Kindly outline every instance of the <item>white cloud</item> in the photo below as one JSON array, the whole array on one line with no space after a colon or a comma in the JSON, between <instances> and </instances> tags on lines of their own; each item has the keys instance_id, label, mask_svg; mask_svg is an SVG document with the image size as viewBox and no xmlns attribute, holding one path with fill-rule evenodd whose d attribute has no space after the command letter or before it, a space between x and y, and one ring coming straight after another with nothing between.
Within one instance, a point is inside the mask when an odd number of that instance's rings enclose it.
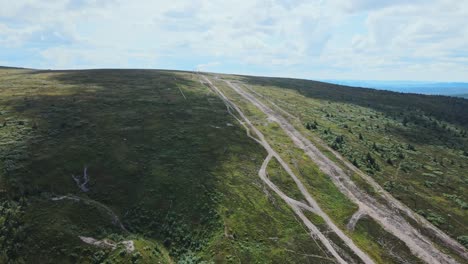
<instances>
[{"instance_id":1,"label":"white cloud","mask_svg":"<svg viewBox=\"0 0 468 264\"><path fill-rule=\"evenodd\" d=\"M367 17L366 26L367 32L355 35L352 39L348 47L340 46L329 47L322 55L323 63L333 63L336 67L347 68L351 72L355 72L363 79L392 79L399 78L412 79L467 80L466 74L468 66L466 62L468 58L468 28L461 26L467 23L468 11L467 2L442 0L424 4L414 5L401 5L385 7L369 13ZM353 66L349 66L349 62L353 62ZM364 72L369 73L363 76Z\"/></svg>"},{"instance_id":2,"label":"white cloud","mask_svg":"<svg viewBox=\"0 0 468 264\"><path fill-rule=\"evenodd\" d=\"M0 0L0 46L8 47L18 53L31 51L39 57L34 60L11 63L32 64L23 66L68 68L85 67L174 67L182 69L191 69L200 64L214 71L224 71L227 64L231 64L230 71L245 72L252 68L252 74L292 73L296 76L309 78L335 75L334 78L386 79L399 79L408 77L410 72L415 79L439 78L444 79L468 79L462 76L462 71L466 71L468 52L468 28L464 27L468 13L468 2L455 0L411 1L395 0L391 1L351 0L310 1L300 0L237 0L213 1L209 0L135 1L113 0L102 1L92 0L60 0L50 1L28 0ZM0 60L9 62L8 54L0 53ZM439 73L426 77L427 72Z\"/></svg>"},{"instance_id":3,"label":"white cloud","mask_svg":"<svg viewBox=\"0 0 468 264\"><path fill-rule=\"evenodd\" d=\"M200 64L198 64L195 68L195 70L200 71L210 71L210 69L214 69L212 68L221 64L220 62L214 61L216 62L211 62Z\"/></svg>"},{"instance_id":4,"label":"white cloud","mask_svg":"<svg viewBox=\"0 0 468 264\"><path fill-rule=\"evenodd\" d=\"M420 5L424 3L431 3L427 0L410 0L412 1L404 0L344 0L341 6L344 10L351 12L359 12L363 11L376 10L394 6L402 7L400 6L409 6Z\"/></svg>"}]
</instances>

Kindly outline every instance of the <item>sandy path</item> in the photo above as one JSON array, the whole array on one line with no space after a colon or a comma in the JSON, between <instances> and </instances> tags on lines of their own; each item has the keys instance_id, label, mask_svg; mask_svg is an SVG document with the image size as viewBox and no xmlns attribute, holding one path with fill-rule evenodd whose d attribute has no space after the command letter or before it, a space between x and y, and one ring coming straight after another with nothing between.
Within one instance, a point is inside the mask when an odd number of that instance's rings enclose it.
<instances>
[{"instance_id":1,"label":"sandy path","mask_svg":"<svg viewBox=\"0 0 468 264\"><path fill-rule=\"evenodd\" d=\"M306 138L298 131L282 116L261 102L253 95L247 92L236 84L228 81L225 81L230 87L245 99L267 115L269 119L274 121L280 125L280 126L293 141L297 147L301 148L319 167L323 172L330 176L337 187L351 200L359 206L360 210L377 221L383 228L397 237L405 243L415 255L419 257L428 263L457 263L454 259L443 253L434 246L429 239L424 236L407 222L394 208L390 208L382 204L356 186L347 174L337 165L322 153ZM446 244L457 250L463 257L467 258L467 254L465 249L455 241L426 221L419 221L447 242ZM411 210L386 193L385 197L392 206L419 220ZM380 186L367 175L362 176L378 190L383 190ZM353 171L358 172L356 168L350 167Z\"/></svg>"},{"instance_id":2,"label":"sandy path","mask_svg":"<svg viewBox=\"0 0 468 264\"><path fill-rule=\"evenodd\" d=\"M264 137L264 136L251 122L238 107L223 94L206 76L201 76L205 81L221 98L226 104L228 108L231 107L241 116L244 121L243 122L234 116L247 130L247 135L263 146L268 153L268 155L264 161L259 171L259 175L262 180L289 205L296 215L300 218L310 231L313 238L318 238L339 263L347 263L337 252L332 245L332 244L323 234L303 213L301 208L312 211L322 217L330 229L335 232L356 255L360 257L363 262L367 264L374 263L368 255L355 245L353 241L342 232L321 209L313 198L309 194L306 189L284 160L280 156L269 144ZM301 206L298 202L284 194L276 185L269 180L266 174L266 169L272 157L276 158L281 165L285 170L293 179L310 206ZM258 138L253 137L250 133L251 129Z\"/></svg>"},{"instance_id":3,"label":"sandy path","mask_svg":"<svg viewBox=\"0 0 468 264\"><path fill-rule=\"evenodd\" d=\"M325 148L329 151L353 172L358 174L382 196L390 206L392 209L397 209L408 217L415 221L425 228L425 231L430 233L432 237L437 239L447 247L450 248L459 254L462 258L468 259L468 253L465 247L436 227L420 215L416 213L407 206L396 199L389 193L382 188L373 178L361 171L337 152L324 143L319 140L315 143L320 145L321 147ZM258 96L265 100L287 116L292 119L299 119L292 115L267 98L246 85L244 87ZM400 169L400 163L394 177L396 178Z\"/></svg>"}]
</instances>

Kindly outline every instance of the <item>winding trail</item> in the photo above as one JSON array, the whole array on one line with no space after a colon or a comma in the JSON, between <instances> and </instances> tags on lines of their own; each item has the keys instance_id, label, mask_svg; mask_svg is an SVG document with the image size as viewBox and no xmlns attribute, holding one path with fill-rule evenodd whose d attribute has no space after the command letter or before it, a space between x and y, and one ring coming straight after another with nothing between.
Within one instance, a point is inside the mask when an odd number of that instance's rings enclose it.
<instances>
[{"instance_id":1,"label":"winding trail","mask_svg":"<svg viewBox=\"0 0 468 264\"><path fill-rule=\"evenodd\" d=\"M120 220L120 218L115 214L113 210L107 206L97 201L87 198L77 196L73 195L66 195L62 196L56 197L51 198L52 201L71 200L78 202L82 202L89 205L99 208L103 209L111 218L112 219L112 223L117 226L123 231L126 233L130 233L129 232L125 227Z\"/></svg>"},{"instance_id":2,"label":"winding trail","mask_svg":"<svg viewBox=\"0 0 468 264\"><path fill-rule=\"evenodd\" d=\"M186 101L187 99L185 95L182 90L177 83L177 81L176 77L173 77L174 80L177 87L181 94L184 98Z\"/></svg>"},{"instance_id":3,"label":"winding trail","mask_svg":"<svg viewBox=\"0 0 468 264\"><path fill-rule=\"evenodd\" d=\"M347 229L352 231L354 230L357 223L360 219L366 215L366 213L362 210L360 209L354 213L350 219L347 225Z\"/></svg>"},{"instance_id":4,"label":"winding trail","mask_svg":"<svg viewBox=\"0 0 468 264\"><path fill-rule=\"evenodd\" d=\"M329 228L338 235L349 248L366 264L374 264L373 260L364 252L358 247L354 243L342 230L338 228L328 216L318 205L308 192L303 184L297 177L286 162L280 156L270 145L266 140L264 136L251 122L237 106L225 96L223 92L218 89L206 76L202 75L202 77L206 83L223 101L226 105L230 114L234 116L246 129L248 136L264 147L268 154L261 167L258 173L264 183L284 200L309 230L313 239L318 238L321 242L339 263L347 263L338 253L333 246L331 241L305 216L301 208L313 212L322 217ZM309 204L305 205L289 197L285 194L272 182L268 179L266 171L268 164L273 157L278 161L286 172L290 175ZM234 109L241 117L243 121L239 120L230 110L230 108ZM253 131L257 138L253 137L250 131Z\"/></svg>"},{"instance_id":5,"label":"winding trail","mask_svg":"<svg viewBox=\"0 0 468 264\"><path fill-rule=\"evenodd\" d=\"M424 227L428 229L448 246L457 252L466 259L468 259L468 254L464 247L421 217L417 215L407 207L387 193L373 179L356 168L339 155L336 156L344 162L349 169L353 172L359 173L370 185L383 194L383 196L390 206L385 205L378 201L356 186L348 174L344 172L341 168L327 157L313 144L282 116L264 104L253 95L241 88L236 84L224 79L228 86L267 115L267 117L277 123L292 140L296 146L303 150L320 169L329 176L342 193L359 206L359 211L376 220L384 229L397 237L406 244L412 253L428 263L457 263L454 259L440 251L428 238L423 235L415 228L400 214L399 210L417 221ZM305 195L312 208L317 208L313 200L311 200ZM303 193L302 184L296 182ZM285 168L292 177L296 181L291 173ZM327 222L332 220L326 219Z\"/></svg>"},{"instance_id":6,"label":"winding trail","mask_svg":"<svg viewBox=\"0 0 468 264\"><path fill-rule=\"evenodd\" d=\"M425 231L430 233L431 237L438 239L444 245L457 253L466 260L468 260L468 252L466 248L455 240L439 229L423 217L395 198L378 184L374 179L360 170L340 154L321 141L319 139L316 143L330 152L338 159L349 169L353 172L358 174L372 187L378 192L396 213L402 212L408 217L426 229ZM253 89L244 84L243 85L244 87L276 108L291 119L298 120L298 118L292 115L266 97L257 92ZM394 177L397 177L401 166L400 163ZM352 181L348 176L345 180ZM322 154L318 149L316 153ZM350 219L351 222L354 219Z\"/></svg>"}]
</instances>

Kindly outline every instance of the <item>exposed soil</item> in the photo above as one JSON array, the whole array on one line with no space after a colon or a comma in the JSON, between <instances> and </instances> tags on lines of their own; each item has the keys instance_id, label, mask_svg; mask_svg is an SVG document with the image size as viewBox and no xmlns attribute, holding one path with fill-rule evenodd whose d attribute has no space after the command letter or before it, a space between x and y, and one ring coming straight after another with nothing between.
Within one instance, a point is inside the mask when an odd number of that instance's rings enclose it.
<instances>
[{"instance_id":1,"label":"exposed soil","mask_svg":"<svg viewBox=\"0 0 468 264\"><path fill-rule=\"evenodd\" d=\"M404 242L412 252L412 253L428 263L457 263L454 259L443 253L426 237L410 224L406 220L400 213L400 210L415 220L434 234L447 246L459 253L463 257L468 259L468 253L464 247L397 200L389 194L369 176L365 174L356 168L337 153L333 152L353 172L359 173L370 185L380 192L388 204L383 204L372 197L355 185L351 179L351 175L347 173L322 153L311 141L306 138L285 118L280 114L264 104L252 94L241 88L238 84L225 80L228 86L267 115L267 117L277 123L293 141L296 146L303 150L320 169L329 176L342 193L359 206L359 211L375 220L388 232L394 235ZM309 198L307 200L312 207L316 207ZM297 184L301 188L302 184Z\"/></svg>"}]
</instances>

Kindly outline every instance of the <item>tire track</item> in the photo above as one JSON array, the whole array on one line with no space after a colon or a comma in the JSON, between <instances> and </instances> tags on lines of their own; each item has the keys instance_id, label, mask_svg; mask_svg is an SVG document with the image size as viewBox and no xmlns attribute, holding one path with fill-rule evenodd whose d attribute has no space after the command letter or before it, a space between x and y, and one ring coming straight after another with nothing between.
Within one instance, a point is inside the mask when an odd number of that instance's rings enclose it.
<instances>
[{"instance_id":1,"label":"tire track","mask_svg":"<svg viewBox=\"0 0 468 264\"><path fill-rule=\"evenodd\" d=\"M228 86L267 115L269 119L275 121L293 141L295 145L301 149L319 166L320 170L329 175L334 183L339 189L343 193L351 200L359 206L359 210L379 222L383 228L397 237L407 245L414 255L419 257L428 263L457 263L454 259L443 253L432 244L430 240L409 224L399 213L395 208L397 208L409 215L417 218L413 212L395 199L385 192L385 198L390 204L392 208L383 205L356 186L347 174L337 165L322 153L306 138L287 121L284 117L277 113L257 99L255 96L247 92L234 83L224 80ZM467 258L467 254L463 247L444 233L426 221L417 221L423 223L425 227L430 228L436 234L445 241L447 245L459 252L462 257ZM360 172L364 179L371 183L378 191L383 190L380 186L368 176ZM352 171L359 172L357 169L351 166Z\"/></svg>"},{"instance_id":2,"label":"tire track","mask_svg":"<svg viewBox=\"0 0 468 264\"><path fill-rule=\"evenodd\" d=\"M364 263L369 264L375 263L368 255L355 245L353 241L343 233L343 231L336 226L326 213L322 211L315 200L310 196L305 187L293 172L289 166L269 144L262 133L257 129L238 107L223 94L206 76L202 75L202 77L208 85L223 101L229 109L230 108L235 109L237 113L241 116L244 122L243 122L230 112L247 130L247 135L265 148L268 153L268 155L264 161L258 173L263 182L267 185L284 200L301 220L311 233L312 238L318 238L327 249L339 263L347 263L337 252L328 238L324 236L322 232L305 216L301 209L308 209L323 218L323 219L330 229L336 233L343 241ZM280 163L283 168L292 178L309 204L304 206L299 202L287 196L273 183L267 178L266 169L269 162L273 157ZM251 135L250 130L254 132L258 139Z\"/></svg>"}]
</instances>

